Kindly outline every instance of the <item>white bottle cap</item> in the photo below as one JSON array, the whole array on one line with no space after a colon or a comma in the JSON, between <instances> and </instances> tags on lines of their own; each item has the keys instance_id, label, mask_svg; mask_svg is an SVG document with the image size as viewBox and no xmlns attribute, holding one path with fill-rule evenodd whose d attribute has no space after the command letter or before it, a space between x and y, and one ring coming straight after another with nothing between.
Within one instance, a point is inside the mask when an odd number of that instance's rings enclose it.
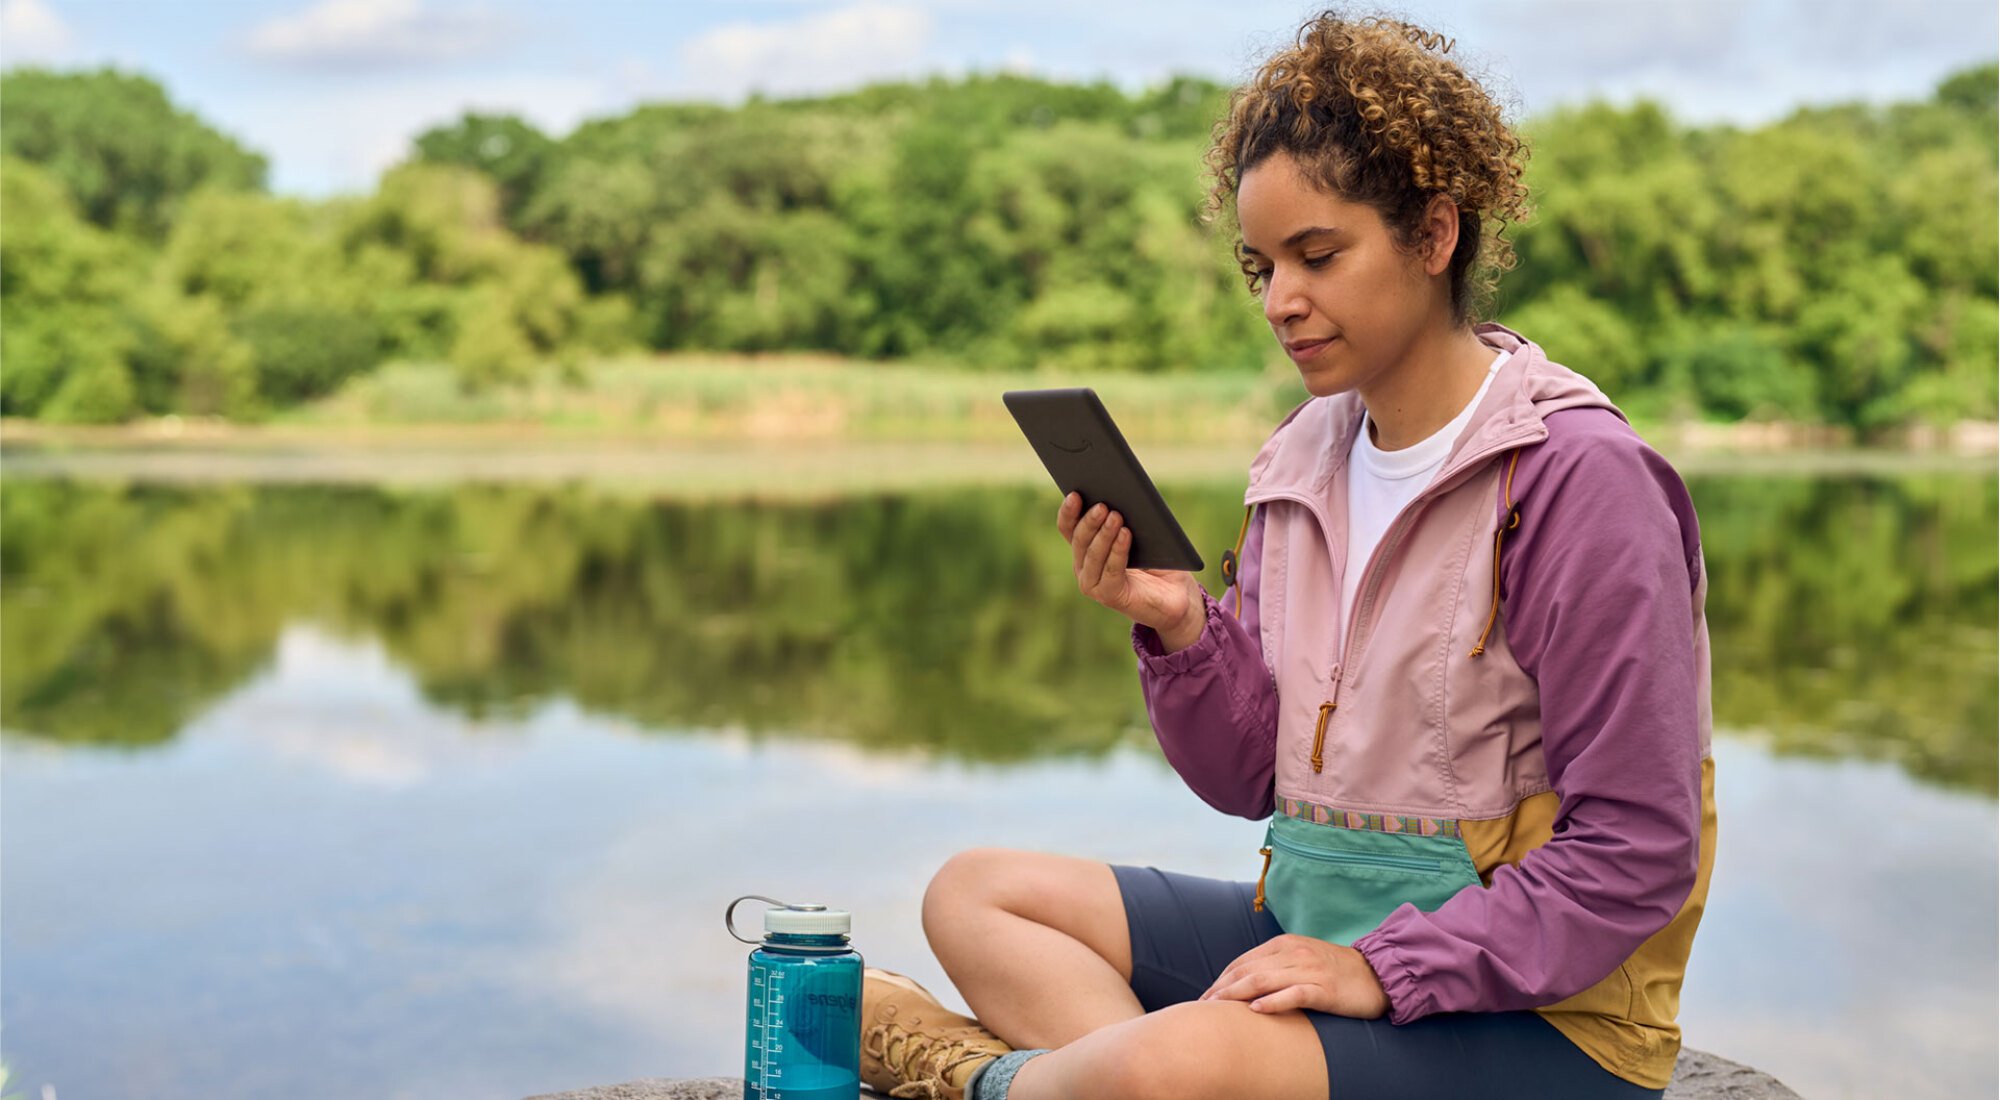
<instances>
[{"instance_id":1,"label":"white bottle cap","mask_svg":"<svg viewBox=\"0 0 2000 1100\"><path fill-rule=\"evenodd\" d=\"M842 910L832 910L821 904L800 903L781 908L776 907L767 909L764 915L765 932L772 933L814 935L847 935L851 929L851 912Z\"/></svg>"}]
</instances>

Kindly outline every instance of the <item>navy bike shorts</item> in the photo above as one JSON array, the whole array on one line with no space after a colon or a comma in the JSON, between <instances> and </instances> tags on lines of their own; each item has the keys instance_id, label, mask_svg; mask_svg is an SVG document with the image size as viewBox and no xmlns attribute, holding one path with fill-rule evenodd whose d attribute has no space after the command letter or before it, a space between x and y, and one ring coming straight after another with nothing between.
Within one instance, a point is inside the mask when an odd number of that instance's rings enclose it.
<instances>
[{"instance_id":1,"label":"navy bike shorts","mask_svg":"<svg viewBox=\"0 0 2000 1100\"><path fill-rule=\"evenodd\" d=\"M1606 1071L1536 1012L1440 1013L1403 1025L1305 1010L1324 1048L1330 1100L1660 1100L1665 1090L1647 1089ZM1146 1012L1197 999L1235 958L1284 932L1269 910L1253 911L1255 884L1205 878L1152 868L1112 864L1126 911L1134 967L1131 986Z\"/></svg>"}]
</instances>

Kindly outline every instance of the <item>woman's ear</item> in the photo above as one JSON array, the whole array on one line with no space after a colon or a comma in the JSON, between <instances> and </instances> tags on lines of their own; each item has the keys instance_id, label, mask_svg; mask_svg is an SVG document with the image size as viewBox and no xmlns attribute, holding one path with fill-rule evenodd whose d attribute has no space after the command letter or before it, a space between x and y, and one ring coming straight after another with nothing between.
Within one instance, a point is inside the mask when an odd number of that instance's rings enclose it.
<instances>
[{"instance_id":1,"label":"woman's ear","mask_svg":"<svg viewBox=\"0 0 2000 1100\"><path fill-rule=\"evenodd\" d=\"M1444 273L1448 268L1458 242L1460 220L1458 206L1447 194L1439 193L1431 199L1425 210L1422 225L1424 268L1427 274L1434 276Z\"/></svg>"}]
</instances>

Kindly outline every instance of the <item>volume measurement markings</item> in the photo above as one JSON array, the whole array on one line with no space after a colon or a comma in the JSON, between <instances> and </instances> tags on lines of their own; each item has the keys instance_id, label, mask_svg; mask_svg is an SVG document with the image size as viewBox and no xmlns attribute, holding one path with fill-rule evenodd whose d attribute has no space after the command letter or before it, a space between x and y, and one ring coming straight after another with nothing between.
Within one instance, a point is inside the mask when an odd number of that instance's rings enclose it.
<instances>
[{"instance_id":1,"label":"volume measurement markings","mask_svg":"<svg viewBox=\"0 0 2000 1100\"><path fill-rule=\"evenodd\" d=\"M774 971L766 971L767 981L766 986L767 1000L766 1009L760 1016L760 1026L764 1034L763 1051L761 1055L760 1091L764 1094L764 1100L782 1100L783 1076L782 1066L776 1064L776 1056L783 1052L784 1012L783 973Z\"/></svg>"}]
</instances>

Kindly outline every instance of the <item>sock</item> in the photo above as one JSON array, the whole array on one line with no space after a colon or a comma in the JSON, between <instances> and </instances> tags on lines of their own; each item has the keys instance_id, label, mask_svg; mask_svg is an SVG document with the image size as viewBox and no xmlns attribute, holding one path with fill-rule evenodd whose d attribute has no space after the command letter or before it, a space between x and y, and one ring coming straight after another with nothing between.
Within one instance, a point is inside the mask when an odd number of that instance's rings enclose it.
<instances>
[{"instance_id":1,"label":"sock","mask_svg":"<svg viewBox=\"0 0 2000 1100\"><path fill-rule=\"evenodd\" d=\"M996 1058L979 1068L968 1082L965 1094L967 1100L1005 1100L1012 1081L1021 1066L1033 1057L1047 1053L1049 1049L1014 1050Z\"/></svg>"}]
</instances>

